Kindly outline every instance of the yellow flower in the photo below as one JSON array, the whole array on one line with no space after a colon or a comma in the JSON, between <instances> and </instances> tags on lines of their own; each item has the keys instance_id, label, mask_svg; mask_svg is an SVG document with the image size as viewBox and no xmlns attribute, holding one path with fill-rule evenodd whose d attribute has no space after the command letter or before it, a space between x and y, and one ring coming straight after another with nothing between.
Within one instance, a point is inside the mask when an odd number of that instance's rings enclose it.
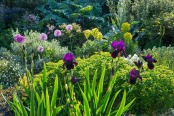
<instances>
[{"instance_id":1,"label":"yellow flower","mask_svg":"<svg viewBox=\"0 0 174 116\"><path fill-rule=\"evenodd\" d=\"M100 32L98 32L96 38L97 40L101 40L103 37L102 33Z\"/></svg>"},{"instance_id":2,"label":"yellow flower","mask_svg":"<svg viewBox=\"0 0 174 116\"><path fill-rule=\"evenodd\" d=\"M19 78L19 83L22 85L26 87L28 87L28 80L26 75L24 75L24 77Z\"/></svg>"},{"instance_id":3,"label":"yellow flower","mask_svg":"<svg viewBox=\"0 0 174 116\"><path fill-rule=\"evenodd\" d=\"M126 41L128 41L132 40L132 34L130 32L126 32L123 36Z\"/></svg>"},{"instance_id":4,"label":"yellow flower","mask_svg":"<svg viewBox=\"0 0 174 116\"><path fill-rule=\"evenodd\" d=\"M99 31L98 28L95 28L91 30L91 34L92 34L95 39Z\"/></svg>"},{"instance_id":5,"label":"yellow flower","mask_svg":"<svg viewBox=\"0 0 174 116\"><path fill-rule=\"evenodd\" d=\"M126 32L130 30L130 24L127 22L126 22L122 24L121 30L122 32Z\"/></svg>"},{"instance_id":6,"label":"yellow flower","mask_svg":"<svg viewBox=\"0 0 174 116\"><path fill-rule=\"evenodd\" d=\"M90 30L87 30L83 31L86 38L87 40L91 34L91 31Z\"/></svg>"}]
</instances>

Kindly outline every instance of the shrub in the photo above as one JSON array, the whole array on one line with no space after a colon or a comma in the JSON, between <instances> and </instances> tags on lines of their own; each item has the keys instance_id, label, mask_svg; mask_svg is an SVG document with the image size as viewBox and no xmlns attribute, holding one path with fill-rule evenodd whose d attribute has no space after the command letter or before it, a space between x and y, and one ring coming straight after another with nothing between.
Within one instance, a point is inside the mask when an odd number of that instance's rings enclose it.
<instances>
[{"instance_id":1,"label":"shrub","mask_svg":"<svg viewBox=\"0 0 174 116\"><path fill-rule=\"evenodd\" d=\"M8 29L4 30L3 29L1 30L0 28L1 33L0 31L0 47L4 47L8 49L10 49L10 44L14 41L10 38L12 38L12 29Z\"/></svg>"},{"instance_id":2,"label":"shrub","mask_svg":"<svg viewBox=\"0 0 174 116\"><path fill-rule=\"evenodd\" d=\"M117 59L114 60L114 64L120 67L118 71L118 76L116 84L114 87L115 92L121 89L126 88L129 94L128 95L128 101L136 97L136 98L135 102L133 106L130 110L130 112L137 114L148 114L157 113L163 110L165 110L171 107L173 107L173 103L174 87L173 80L174 82L174 73L166 67L161 65L157 66L156 65L154 70L147 69L147 65L144 65L144 70L140 74L142 77L142 83L139 82L135 85L130 85L128 82L129 76L129 72L133 69L131 68L136 67L133 64L131 65L126 61L123 59L121 57L117 63ZM94 55L89 58L84 59L76 58L77 63L78 61L78 66L75 67L73 71L75 76L81 78L85 77L85 73L84 69L88 66L90 70L90 76L91 78L94 73L95 69L98 69L98 75L102 74L100 69L105 61L106 65L106 76L104 80L104 86L108 85L109 80L108 76L109 78L111 76L112 62L112 58L111 58L109 53L104 53L100 52L102 53L96 54ZM48 73L50 85L52 87L53 83L51 83L54 78L55 74L61 75L59 77L63 76L65 72L62 67L63 63L62 59L60 62L54 63L50 62L46 64L47 66ZM41 73L35 76L40 78ZM162 104L166 107L161 108L161 104ZM96 78L99 79L99 77ZM155 105L154 103L155 100Z\"/></svg>"},{"instance_id":3,"label":"shrub","mask_svg":"<svg viewBox=\"0 0 174 116\"><path fill-rule=\"evenodd\" d=\"M0 84L2 84L3 88L5 88L13 86L18 83L19 78L23 75L24 71L24 70L21 64L20 59L19 57L14 55L8 51L4 48L1 48L0 51L1 55L0 53Z\"/></svg>"},{"instance_id":4,"label":"shrub","mask_svg":"<svg viewBox=\"0 0 174 116\"><path fill-rule=\"evenodd\" d=\"M67 24L63 24L59 26L59 27L62 32L63 33L61 37L57 39L60 41L60 45L63 46L68 46L68 49L72 51L72 52L76 49L74 48L81 47L82 45L86 40L83 33L80 25L75 23L73 23L68 25L72 25L72 30L70 31L66 30L66 28Z\"/></svg>"},{"instance_id":5,"label":"shrub","mask_svg":"<svg viewBox=\"0 0 174 116\"><path fill-rule=\"evenodd\" d=\"M76 1L68 0L70 1L65 1L59 2L53 1L47 2L47 3L43 5L38 7L37 10L40 11L40 14L42 18L41 19L42 24L55 24L55 26L61 25L61 24L65 23L67 24L75 22L81 25L83 25L83 29L87 29L95 27L105 27L105 30L104 28L102 29L106 31L106 27L105 19L107 16L106 14L102 14L102 4L105 2L97 1L79 1L81 0Z\"/></svg>"},{"instance_id":6,"label":"shrub","mask_svg":"<svg viewBox=\"0 0 174 116\"><path fill-rule=\"evenodd\" d=\"M40 33L31 31L27 31L24 33L26 40L26 42L22 44L21 43L13 42L11 45L12 52L20 57L23 65L25 65L25 56L26 58L26 65L27 63L29 70L31 67L31 62L34 61L34 73L37 73L41 71L43 67L43 63L46 62L51 61L55 62L61 59L62 59L63 55L68 52L68 48L60 46L58 41L54 39L50 41L40 40ZM18 33L18 29L16 32L13 32L13 36L14 35Z\"/></svg>"}]
</instances>

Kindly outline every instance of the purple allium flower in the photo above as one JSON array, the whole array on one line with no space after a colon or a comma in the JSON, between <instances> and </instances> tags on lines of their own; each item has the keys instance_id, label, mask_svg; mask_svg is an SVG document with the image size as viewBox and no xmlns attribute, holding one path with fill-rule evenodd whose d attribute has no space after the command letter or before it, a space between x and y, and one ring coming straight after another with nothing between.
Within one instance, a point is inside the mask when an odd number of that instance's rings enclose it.
<instances>
[{"instance_id":1,"label":"purple allium flower","mask_svg":"<svg viewBox=\"0 0 174 116\"><path fill-rule=\"evenodd\" d=\"M57 37L61 36L62 34L61 30L58 30L58 29L54 31L54 36Z\"/></svg>"},{"instance_id":2,"label":"purple allium flower","mask_svg":"<svg viewBox=\"0 0 174 116\"><path fill-rule=\"evenodd\" d=\"M141 78L139 71L134 68L129 74L130 75L129 82L131 84L135 84L138 77L139 78L142 80L142 76Z\"/></svg>"},{"instance_id":3,"label":"purple allium flower","mask_svg":"<svg viewBox=\"0 0 174 116\"><path fill-rule=\"evenodd\" d=\"M73 84L77 83L80 79L75 77L74 74L71 79L72 84Z\"/></svg>"},{"instance_id":4,"label":"purple allium flower","mask_svg":"<svg viewBox=\"0 0 174 116\"><path fill-rule=\"evenodd\" d=\"M71 31L73 28L73 26L69 24L69 25L66 26L66 30Z\"/></svg>"},{"instance_id":5,"label":"purple allium flower","mask_svg":"<svg viewBox=\"0 0 174 116\"><path fill-rule=\"evenodd\" d=\"M74 68L74 65L77 65L77 62L74 61L75 57L73 54L69 53L68 53L64 55L63 60L64 62L63 67L63 69L65 65L66 66L67 70L70 70Z\"/></svg>"},{"instance_id":6,"label":"purple allium flower","mask_svg":"<svg viewBox=\"0 0 174 116\"><path fill-rule=\"evenodd\" d=\"M18 34L14 35L14 40L19 43L24 43L26 39L24 38L26 37L19 35L21 34Z\"/></svg>"},{"instance_id":7,"label":"purple allium flower","mask_svg":"<svg viewBox=\"0 0 174 116\"><path fill-rule=\"evenodd\" d=\"M124 50L125 52L125 44L123 40L119 40L121 41L113 41L111 44L111 45L114 49L114 53L113 51L111 55L113 58L116 58L120 52L121 55ZM126 53L124 52L125 57L126 55Z\"/></svg>"},{"instance_id":8,"label":"purple allium flower","mask_svg":"<svg viewBox=\"0 0 174 116\"><path fill-rule=\"evenodd\" d=\"M143 62L139 60L138 61L133 63L139 68L141 68L143 64Z\"/></svg>"},{"instance_id":9,"label":"purple allium flower","mask_svg":"<svg viewBox=\"0 0 174 116\"><path fill-rule=\"evenodd\" d=\"M152 64L157 62L153 57L152 59L152 55L149 54L145 56L142 56L143 58L148 64L147 64L149 69L154 69L154 64Z\"/></svg>"},{"instance_id":10,"label":"purple allium flower","mask_svg":"<svg viewBox=\"0 0 174 116\"><path fill-rule=\"evenodd\" d=\"M44 51L44 47L42 46L40 46L37 48L38 52L43 52Z\"/></svg>"},{"instance_id":11,"label":"purple allium flower","mask_svg":"<svg viewBox=\"0 0 174 116\"><path fill-rule=\"evenodd\" d=\"M40 40L47 40L48 39L47 34L43 33L41 33L40 36Z\"/></svg>"}]
</instances>

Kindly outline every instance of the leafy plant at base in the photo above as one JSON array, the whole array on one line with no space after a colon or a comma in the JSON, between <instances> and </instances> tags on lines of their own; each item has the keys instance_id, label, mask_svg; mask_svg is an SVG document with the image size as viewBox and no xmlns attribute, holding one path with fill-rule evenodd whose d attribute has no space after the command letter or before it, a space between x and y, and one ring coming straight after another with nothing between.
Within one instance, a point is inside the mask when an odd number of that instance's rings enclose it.
<instances>
[{"instance_id":1,"label":"leafy plant at base","mask_svg":"<svg viewBox=\"0 0 174 116\"><path fill-rule=\"evenodd\" d=\"M38 82L35 82L34 81L32 77L28 71L28 79L29 84L28 88L24 87L25 92L29 98L30 99L30 103L29 106L24 106L22 102L19 98L17 94L15 92L13 95L13 102L9 101L5 96L3 96L6 101L9 105L12 110L14 111L15 115L19 115L26 116L30 115L31 116L45 116L43 115L50 116L55 116L61 111L64 106L62 105L58 106L57 107L56 102L58 91L58 78L56 75L54 86L53 94L51 98L48 93L47 78L46 66L44 64L44 67L43 76L41 80L38 80ZM39 83L40 88L39 89L37 83ZM39 90L40 89L42 90ZM51 102L50 100L51 99Z\"/></svg>"},{"instance_id":2,"label":"leafy plant at base","mask_svg":"<svg viewBox=\"0 0 174 116\"><path fill-rule=\"evenodd\" d=\"M104 89L103 83L104 85L105 69L105 65L103 65L102 68L102 72L98 85L99 85L97 88L96 84L97 85L96 79L97 81L97 70L96 70L92 81L90 83L89 72L89 68L86 69L86 77L84 83L84 90L83 92L80 86L79 86L83 100L84 106L83 104L84 111L84 115L90 116L93 115L105 115L109 116L110 115L121 116L124 112L128 110L128 109L134 101L136 99L134 99L126 105L125 106L126 100L126 92L125 90L122 98L121 103L118 109L113 109L113 105L117 96L120 92L122 90L120 90L113 95L115 96L111 96L112 91L115 84L116 78L117 80L117 72L114 77L110 76L110 80L108 84L108 87L106 93L103 92L103 87Z\"/></svg>"}]
</instances>

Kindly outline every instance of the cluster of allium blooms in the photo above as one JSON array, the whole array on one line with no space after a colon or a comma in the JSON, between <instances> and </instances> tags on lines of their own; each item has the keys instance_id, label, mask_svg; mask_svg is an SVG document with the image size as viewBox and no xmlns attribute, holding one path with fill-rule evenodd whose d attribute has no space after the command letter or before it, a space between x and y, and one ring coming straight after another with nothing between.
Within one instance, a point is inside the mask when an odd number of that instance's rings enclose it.
<instances>
[{"instance_id":1,"label":"cluster of allium blooms","mask_svg":"<svg viewBox=\"0 0 174 116\"><path fill-rule=\"evenodd\" d=\"M119 40L121 41L113 41L111 44L111 45L114 49L114 50L111 54L112 58L116 58L119 54L119 52L121 56L123 52L126 57L125 48L125 44L123 40Z\"/></svg>"},{"instance_id":2,"label":"cluster of allium blooms","mask_svg":"<svg viewBox=\"0 0 174 116\"><path fill-rule=\"evenodd\" d=\"M19 34L15 34L17 35L13 35L15 36L13 37L16 42L20 43L24 43L26 41L25 37Z\"/></svg>"}]
</instances>

